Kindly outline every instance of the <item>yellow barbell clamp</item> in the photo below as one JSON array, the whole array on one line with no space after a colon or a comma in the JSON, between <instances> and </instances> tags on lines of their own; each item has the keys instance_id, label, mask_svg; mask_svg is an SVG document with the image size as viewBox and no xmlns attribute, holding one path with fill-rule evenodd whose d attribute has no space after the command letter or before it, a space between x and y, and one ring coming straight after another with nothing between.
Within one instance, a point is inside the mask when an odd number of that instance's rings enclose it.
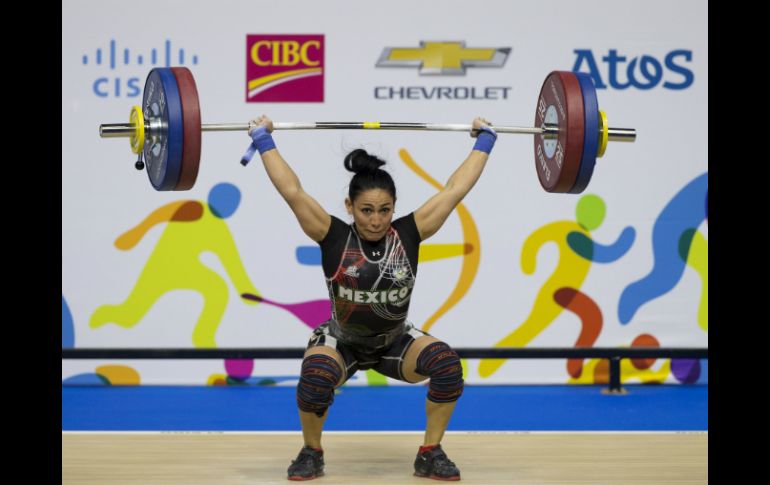
<instances>
[{"instance_id":1,"label":"yellow barbell clamp","mask_svg":"<svg viewBox=\"0 0 770 485\"><path fill-rule=\"evenodd\" d=\"M133 153L137 154L141 153L144 145L145 135L145 127L143 114L140 106L133 106L130 115L129 123L134 126L134 132L131 134L130 139L131 148Z\"/></svg>"},{"instance_id":2,"label":"yellow barbell clamp","mask_svg":"<svg viewBox=\"0 0 770 485\"><path fill-rule=\"evenodd\" d=\"M607 118L605 112L599 110L599 145L597 153L597 157L602 157L604 154L607 147L608 141L608 127Z\"/></svg>"}]
</instances>

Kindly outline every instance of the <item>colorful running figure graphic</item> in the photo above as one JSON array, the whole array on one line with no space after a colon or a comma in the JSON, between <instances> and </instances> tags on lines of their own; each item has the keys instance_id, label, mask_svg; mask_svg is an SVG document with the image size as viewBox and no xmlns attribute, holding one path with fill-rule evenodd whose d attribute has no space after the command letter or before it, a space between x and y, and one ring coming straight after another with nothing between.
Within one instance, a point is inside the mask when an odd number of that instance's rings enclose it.
<instances>
[{"instance_id":1,"label":"colorful running figure graphic","mask_svg":"<svg viewBox=\"0 0 770 485\"><path fill-rule=\"evenodd\" d=\"M524 347L551 324L563 310L568 309L581 317L582 327L577 345L590 347L598 338L602 325L601 311L593 300L579 290L586 277L592 262L609 263L617 260L628 252L635 239L635 230L627 226L616 241L608 246L600 245L593 241L590 232L600 227L605 218L606 203L597 195L584 195L578 202L576 209L576 221L557 221L543 226L530 235L522 247L521 264L524 274L533 274L536 269L537 256L541 248L550 242L558 244L559 258L556 269L542 287L528 317L518 328L496 343L495 347ZM482 377L490 377L507 360L503 359L481 359L478 373ZM582 371L582 360L568 363L569 374L579 376Z\"/></svg>"},{"instance_id":2,"label":"colorful running figure graphic","mask_svg":"<svg viewBox=\"0 0 770 485\"><path fill-rule=\"evenodd\" d=\"M707 218L708 173L704 173L693 180L680 190L663 209L654 223L652 234L653 267L648 274L627 286L621 294L618 309L618 319L623 324L629 323L642 306L672 290L680 280L687 265L692 266L701 275L705 299L701 298L698 320L698 324L706 332L708 328L707 295L708 280L707 275L707 267L708 261L707 242L703 236L696 237L696 230Z\"/></svg>"},{"instance_id":3,"label":"colorful running figure graphic","mask_svg":"<svg viewBox=\"0 0 770 485\"><path fill-rule=\"evenodd\" d=\"M228 282L219 274L201 262L201 253L212 253L217 256L238 294L246 293L258 295L245 270L235 243L225 220L233 214L239 206L241 194L237 187L228 183L220 183L210 190L207 205L199 201L188 200L172 202L157 209L140 223L117 238L115 245L118 249L126 251L134 248L155 225L166 223L166 227L127 299L121 304L99 306L91 316L89 324L91 328L98 328L107 323L114 323L125 328L130 328L137 325L158 299L166 293L177 290L194 290L203 296L204 307L193 329L192 340L194 347L216 347L215 335L224 313L229 299ZM242 300L249 304L258 304L254 301Z\"/></svg>"}]
</instances>

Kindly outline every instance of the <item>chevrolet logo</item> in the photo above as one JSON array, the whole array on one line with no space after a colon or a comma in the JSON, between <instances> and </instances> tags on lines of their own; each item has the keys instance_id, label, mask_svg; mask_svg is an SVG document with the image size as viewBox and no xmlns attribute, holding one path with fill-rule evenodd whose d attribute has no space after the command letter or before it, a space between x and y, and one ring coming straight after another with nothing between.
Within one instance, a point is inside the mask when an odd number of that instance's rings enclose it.
<instances>
[{"instance_id":1,"label":"chevrolet logo","mask_svg":"<svg viewBox=\"0 0 770 485\"><path fill-rule=\"evenodd\" d=\"M378 67L419 67L419 75L465 75L466 67L502 67L510 53L511 48L465 48L465 41L447 42L432 42L420 41L420 48L385 48L376 65Z\"/></svg>"}]
</instances>

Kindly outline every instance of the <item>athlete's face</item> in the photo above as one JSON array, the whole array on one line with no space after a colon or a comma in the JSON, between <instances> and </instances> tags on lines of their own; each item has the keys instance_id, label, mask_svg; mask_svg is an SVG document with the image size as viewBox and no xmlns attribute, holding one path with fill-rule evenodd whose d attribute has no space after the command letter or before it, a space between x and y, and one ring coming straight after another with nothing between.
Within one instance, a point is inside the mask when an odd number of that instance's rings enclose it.
<instances>
[{"instance_id":1,"label":"athlete's face","mask_svg":"<svg viewBox=\"0 0 770 485\"><path fill-rule=\"evenodd\" d=\"M387 191L380 189L371 189L360 193L356 199L351 203L350 199L346 198L345 203L349 214L353 215L356 228L361 236L370 241L376 241L383 237L390 226L392 219L395 202L392 197Z\"/></svg>"}]
</instances>

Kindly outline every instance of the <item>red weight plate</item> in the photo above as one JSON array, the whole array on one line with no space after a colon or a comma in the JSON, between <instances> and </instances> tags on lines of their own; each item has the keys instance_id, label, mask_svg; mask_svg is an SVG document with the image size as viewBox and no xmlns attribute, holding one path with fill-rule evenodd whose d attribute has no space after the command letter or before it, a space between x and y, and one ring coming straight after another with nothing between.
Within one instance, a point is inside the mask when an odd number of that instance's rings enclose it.
<instances>
[{"instance_id":1,"label":"red weight plate","mask_svg":"<svg viewBox=\"0 0 770 485\"><path fill-rule=\"evenodd\" d=\"M546 191L563 193L569 191L574 185L580 168L585 132L583 99L580 84L574 73L567 71L555 71L550 73L542 85L536 109L535 126L541 126L545 123L556 125L558 129L558 137L550 141L541 135L534 135L535 164L540 183Z\"/></svg>"},{"instance_id":2,"label":"red weight plate","mask_svg":"<svg viewBox=\"0 0 770 485\"><path fill-rule=\"evenodd\" d=\"M199 100L197 89L192 73L185 67L173 67L171 69L177 81L182 108L184 137L182 166L178 182L174 190L188 190L194 186L199 169L201 146L201 122Z\"/></svg>"}]
</instances>

